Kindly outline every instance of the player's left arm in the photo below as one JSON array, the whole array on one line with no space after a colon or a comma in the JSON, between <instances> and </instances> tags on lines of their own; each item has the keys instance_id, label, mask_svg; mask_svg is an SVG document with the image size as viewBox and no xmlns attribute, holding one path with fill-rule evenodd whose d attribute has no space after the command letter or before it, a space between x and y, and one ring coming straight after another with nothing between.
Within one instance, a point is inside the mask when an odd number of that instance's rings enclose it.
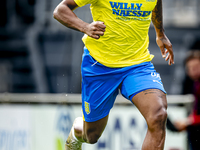
<instances>
[{"instance_id":1,"label":"player's left arm","mask_svg":"<svg viewBox=\"0 0 200 150\"><path fill-rule=\"evenodd\" d=\"M169 66L170 65L174 64L174 56L171 42L170 41L167 37L164 32L163 23L162 5L162 0L157 0L157 4L152 12L152 22L153 22L156 33L156 40L157 44L159 47L161 51L163 59L164 57L166 61L168 61Z\"/></svg>"}]
</instances>

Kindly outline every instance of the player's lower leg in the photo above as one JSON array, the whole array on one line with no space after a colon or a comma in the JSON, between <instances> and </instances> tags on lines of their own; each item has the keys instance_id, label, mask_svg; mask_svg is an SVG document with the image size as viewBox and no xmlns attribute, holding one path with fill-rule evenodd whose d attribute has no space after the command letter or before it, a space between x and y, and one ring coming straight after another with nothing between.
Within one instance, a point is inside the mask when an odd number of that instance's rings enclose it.
<instances>
[{"instance_id":1,"label":"player's lower leg","mask_svg":"<svg viewBox=\"0 0 200 150\"><path fill-rule=\"evenodd\" d=\"M81 117L77 117L79 118L76 118L74 122L69 135L66 141L65 148L65 150L82 150L82 143L85 141L82 139L83 123L83 118Z\"/></svg>"},{"instance_id":2,"label":"player's lower leg","mask_svg":"<svg viewBox=\"0 0 200 150\"><path fill-rule=\"evenodd\" d=\"M147 132L143 145L142 150L162 150L164 149L165 137L165 129L166 115L167 117L166 113L162 113L161 115L150 124L149 123Z\"/></svg>"}]
</instances>

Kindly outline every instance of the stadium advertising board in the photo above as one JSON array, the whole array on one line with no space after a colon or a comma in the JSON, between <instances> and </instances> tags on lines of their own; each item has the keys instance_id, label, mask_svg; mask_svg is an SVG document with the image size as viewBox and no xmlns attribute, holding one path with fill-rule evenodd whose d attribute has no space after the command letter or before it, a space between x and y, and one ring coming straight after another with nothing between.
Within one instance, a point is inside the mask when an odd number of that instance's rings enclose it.
<instances>
[{"instance_id":1,"label":"stadium advertising board","mask_svg":"<svg viewBox=\"0 0 200 150\"><path fill-rule=\"evenodd\" d=\"M0 150L64 150L64 145L66 138L69 133L74 119L82 114L80 105L69 105L71 106L61 105L0 105ZM115 105L111 111L109 116L109 120L106 128L102 136L96 144L92 145L87 144L83 144L83 150L140 150L142 142L146 133L147 127L144 119L136 108L132 106L125 106ZM186 150L186 133L173 133L168 131L166 139L165 150L177 149L178 150ZM185 116L186 112L184 108L176 107L169 107L168 111L169 115L173 119L180 118ZM172 113L173 111L173 115L169 114Z\"/></svg>"}]
</instances>

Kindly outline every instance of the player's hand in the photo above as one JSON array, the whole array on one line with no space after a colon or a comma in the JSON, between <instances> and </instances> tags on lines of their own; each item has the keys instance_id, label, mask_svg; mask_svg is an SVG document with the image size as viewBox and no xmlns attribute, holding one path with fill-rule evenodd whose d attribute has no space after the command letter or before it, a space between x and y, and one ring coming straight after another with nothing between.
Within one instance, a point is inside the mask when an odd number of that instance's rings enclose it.
<instances>
[{"instance_id":1,"label":"player's hand","mask_svg":"<svg viewBox=\"0 0 200 150\"><path fill-rule=\"evenodd\" d=\"M192 120L190 118L186 118L184 119L175 121L174 124L176 128L180 131L182 131L186 130L188 126L192 124Z\"/></svg>"},{"instance_id":2,"label":"player's hand","mask_svg":"<svg viewBox=\"0 0 200 150\"><path fill-rule=\"evenodd\" d=\"M169 40L166 36L165 33L164 35L159 37L157 36L156 40L157 44L159 47L161 51L162 57L165 58L165 61L168 61L169 66L170 65L174 64L174 56L171 42Z\"/></svg>"},{"instance_id":3,"label":"player's hand","mask_svg":"<svg viewBox=\"0 0 200 150\"><path fill-rule=\"evenodd\" d=\"M103 36L105 31L106 26L105 25L103 22L97 21L95 22L90 23L92 24L88 24L85 30L85 33L89 36L93 38L98 39L101 37L99 36Z\"/></svg>"}]
</instances>

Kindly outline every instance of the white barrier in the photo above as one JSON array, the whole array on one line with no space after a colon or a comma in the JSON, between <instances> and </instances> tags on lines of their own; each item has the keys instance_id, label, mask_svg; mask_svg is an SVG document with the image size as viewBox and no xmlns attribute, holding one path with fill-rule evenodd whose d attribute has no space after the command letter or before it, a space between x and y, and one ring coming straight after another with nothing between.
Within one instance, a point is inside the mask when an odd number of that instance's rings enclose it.
<instances>
[{"instance_id":1,"label":"white barrier","mask_svg":"<svg viewBox=\"0 0 200 150\"><path fill-rule=\"evenodd\" d=\"M39 94L29 94L11 93L3 93L1 94L0 95L0 102L3 103L43 103L52 104L50 103L57 104L61 103L64 104L72 104L70 103L76 104L80 104L81 102L81 95L79 94L68 94L64 93L60 94L43 94L45 93ZM193 96L189 94L190 95L167 95L168 103L169 104L185 104L193 102L194 98ZM120 95L119 95L116 100L115 104L131 104L130 102L126 100Z\"/></svg>"},{"instance_id":2,"label":"white barrier","mask_svg":"<svg viewBox=\"0 0 200 150\"><path fill-rule=\"evenodd\" d=\"M64 150L64 143L69 132L72 124L75 117L81 116L81 104L80 106L81 96L77 94L10 94L0 94L0 150ZM111 111L109 116L109 120L105 131L97 144L92 145L84 144L83 146L83 150L132 150L134 149L139 150L140 148L146 132L146 124L143 118L137 109L132 106L130 102L119 96L116 101L116 104ZM178 150L186 150L186 133L172 133L167 131L165 150L177 149ZM185 96L179 95L174 96L169 94L168 99L168 104L188 104L193 101L193 97L190 95ZM185 117L187 112L185 107L170 106L168 109L168 113L172 120Z\"/></svg>"}]
</instances>

